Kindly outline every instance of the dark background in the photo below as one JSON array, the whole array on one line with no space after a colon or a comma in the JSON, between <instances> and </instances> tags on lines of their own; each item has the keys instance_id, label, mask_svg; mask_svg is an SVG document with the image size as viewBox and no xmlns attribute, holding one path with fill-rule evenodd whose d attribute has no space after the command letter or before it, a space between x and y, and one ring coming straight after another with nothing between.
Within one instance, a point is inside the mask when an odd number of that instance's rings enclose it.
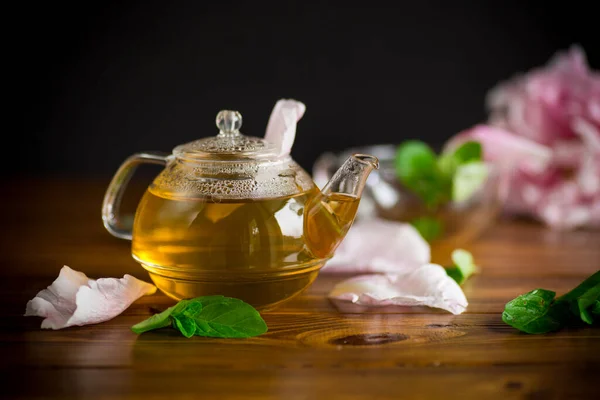
<instances>
[{"instance_id":1,"label":"dark background","mask_svg":"<svg viewBox=\"0 0 600 400\"><path fill-rule=\"evenodd\" d=\"M546 63L553 53L578 42L584 49L593 68L600 67L600 35L591 2L542 2L508 0L504 1L440 1L394 2L393 9L372 1L334 3L234 1L94 1L69 4L24 2L5 17L20 27L11 37L9 65L15 70L7 79L18 85L14 99L19 119L15 147L6 149L12 162L5 172L18 174L110 177L129 154L146 150L170 151L175 145L217 133L213 120L220 109L237 109L244 115L243 133L262 137L272 107L279 98L295 98L307 104L307 111L298 128L293 157L309 171L320 152L364 144L397 142L409 138L420 138L438 147L449 136L485 119L484 95L494 84L515 74Z\"/></svg>"}]
</instances>

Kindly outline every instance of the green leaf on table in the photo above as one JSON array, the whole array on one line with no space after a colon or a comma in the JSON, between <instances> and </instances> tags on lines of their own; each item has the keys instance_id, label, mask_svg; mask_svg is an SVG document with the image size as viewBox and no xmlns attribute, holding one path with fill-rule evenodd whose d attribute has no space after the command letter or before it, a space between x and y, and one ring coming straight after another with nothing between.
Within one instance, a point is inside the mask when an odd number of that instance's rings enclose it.
<instances>
[{"instance_id":1,"label":"green leaf on table","mask_svg":"<svg viewBox=\"0 0 600 400\"><path fill-rule=\"evenodd\" d=\"M554 299L555 293L544 289L538 289L517 298L507 303L503 315L504 322L518 329L528 333L544 333L561 328L568 325L577 325L581 321L592 324L595 318L600 315L600 269L566 294Z\"/></svg>"},{"instance_id":2,"label":"green leaf on table","mask_svg":"<svg viewBox=\"0 0 600 400\"><path fill-rule=\"evenodd\" d=\"M553 304L556 293L545 289L535 289L535 290L517 297L506 304L505 309L502 315L502 320L509 325L524 332L532 334L540 334L558 330L566 325L570 317L569 309L562 304Z\"/></svg>"},{"instance_id":3,"label":"green leaf on table","mask_svg":"<svg viewBox=\"0 0 600 400\"><path fill-rule=\"evenodd\" d=\"M461 165L457 168L452 180L452 193L451 197L454 202L463 202L471 198L485 183L488 177L488 167L485 163L477 161L472 162Z\"/></svg>"},{"instance_id":4,"label":"green leaf on table","mask_svg":"<svg viewBox=\"0 0 600 400\"><path fill-rule=\"evenodd\" d=\"M597 271L585 280L575 288L556 300L569 303L572 313L583 321L589 324L593 323L593 311L596 306L595 302L600 300L600 271Z\"/></svg>"},{"instance_id":5,"label":"green leaf on table","mask_svg":"<svg viewBox=\"0 0 600 400\"><path fill-rule=\"evenodd\" d=\"M260 335L267 331L267 327L260 315L252 306L238 299L230 298L225 298L220 301L214 301L203 307L201 312L194 317L197 327L196 335L202 336L219 337L244 338Z\"/></svg>"},{"instance_id":6,"label":"green leaf on table","mask_svg":"<svg viewBox=\"0 0 600 400\"><path fill-rule=\"evenodd\" d=\"M446 182L437 165L437 157L435 153L426 143L415 140L410 140L402 143L398 148L396 152L395 164L396 174L401 183L408 189L417 195L427 206L432 207L441 203L445 200L446 194Z\"/></svg>"},{"instance_id":7,"label":"green leaf on table","mask_svg":"<svg viewBox=\"0 0 600 400\"><path fill-rule=\"evenodd\" d=\"M180 315L178 316L172 316L173 322L173 327L180 331L185 338L190 338L195 334L196 330L196 324L193 318L189 317L185 315Z\"/></svg>"},{"instance_id":8,"label":"green leaf on table","mask_svg":"<svg viewBox=\"0 0 600 400\"><path fill-rule=\"evenodd\" d=\"M446 273L460 285L466 281L471 275L475 273L477 268L474 262L473 257L471 253L465 250L461 249L457 249L452 252L451 258L453 262L453 266L446 268Z\"/></svg>"},{"instance_id":9,"label":"green leaf on table","mask_svg":"<svg viewBox=\"0 0 600 400\"><path fill-rule=\"evenodd\" d=\"M597 300L591 308L590 311L592 314L600 317L600 300Z\"/></svg>"},{"instance_id":10,"label":"green leaf on table","mask_svg":"<svg viewBox=\"0 0 600 400\"><path fill-rule=\"evenodd\" d=\"M577 308L576 312L578 312L581 319L588 324L592 324L594 321L592 314L594 314L593 310L597 307L600 300L600 284L597 285L589 289L581 296L577 298Z\"/></svg>"},{"instance_id":11,"label":"green leaf on table","mask_svg":"<svg viewBox=\"0 0 600 400\"><path fill-rule=\"evenodd\" d=\"M172 326L180 331L187 338L193 336L196 330L196 325L193 318L196 314L200 313L203 306L198 300L193 299L185 301L184 306L180 307L175 311L171 313Z\"/></svg>"},{"instance_id":12,"label":"green leaf on table","mask_svg":"<svg viewBox=\"0 0 600 400\"><path fill-rule=\"evenodd\" d=\"M182 300L175 306L136 325L132 329L136 334L164 327L171 326L181 332L184 337L199 336L226 338L245 338L260 335L267 331L266 324L256 309L242 300L216 295L218 296L207 296L186 300Z\"/></svg>"},{"instance_id":13,"label":"green leaf on table","mask_svg":"<svg viewBox=\"0 0 600 400\"><path fill-rule=\"evenodd\" d=\"M580 297L585 295L588 291L592 289L600 283L600 270L599 270L587 278L581 283L576 287L570 291L559 298L561 300L570 302Z\"/></svg>"},{"instance_id":14,"label":"green leaf on table","mask_svg":"<svg viewBox=\"0 0 600 400\"><path fill-rule=\"evenodd\" d=\"M428 242L431 242L436 239L442 236L443 232L443 226L442 222L438 219L431 217L422 217L414 219L410 222L424 239Z\"/></svg>"},{"instance_id":15,"label":"green leaf on table","mask_svg":"<svg viewBox=\"0 0 600 400\"><path fill-rule=\"evenodd\" d=\"M170 326L172 322L170 317L173 312L177 312L185 307L188 301L189 300L183 300L174 306L168 308L164 311L160 313L156 314L149 318L135 325L131 328L133 332L139 334L152 330Z\"/></svg>"}]
</instances>

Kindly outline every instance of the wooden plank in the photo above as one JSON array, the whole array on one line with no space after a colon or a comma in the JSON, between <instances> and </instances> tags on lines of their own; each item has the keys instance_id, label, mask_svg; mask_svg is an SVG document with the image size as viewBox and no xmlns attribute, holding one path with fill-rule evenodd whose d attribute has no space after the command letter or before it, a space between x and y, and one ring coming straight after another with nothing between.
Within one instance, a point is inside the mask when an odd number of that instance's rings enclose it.
<instances>
[{"instance_id":1,"label":"wooden plank","mask_svg":"<svg viewBox=\"0 0 600 400\"><path fill-rule=\"evenodd\" d=\"M325 296L335 284L348 276L323 273L305 293L264 315L270 332L259 337L243 340L183 338L174 331L164 330L137 336L130 331L130 326L173 304L172 300L161 294L143 297L119 316L102 324L54 331L39 330L40 318L22 318L26 301L51 283L64 263L93 277L121 276L126 272L148 281L148 275L130 257L130 243L110 237L101 224L100 205L106 182L59 181L20 182L7 187L7 195L0 197L0 204L11 211L5 220L5 235L1 243L0 317L0 366L4 383L0 398L55 399L85 398L94 399L191 399L204 398L263 399L278 398L301 399L416 399L438 397L483 398L597 398L600 392L595 380L600 374L600 330L587 326L566 329L547 335L524 335L500 321L504 304L515 296L540 287L563 293L600 268L600 231L553 232L531 222L502 219L470 247L482 271L462 286L470 303L466 313L455 316L444 311L422 307L381 309L337 309Z\"/></svg>"},{"instance_id":2,"label":"wooden plank","mask_svg":"<svg viewBox=\"0 0 600 400\"><path fill-rule=\"evenodd\" d=\"M338 369L322 369L306 363L301 369L289 369L283 366L277 366L270 369L257 368L252 370L222 370L217 367L199 370L194 368L183 371L140 371L129 369L33 369L26 371L26 382L36 382L36 385L19 385L13 384L24 377L24 371L16 369L8 371L5 377L10 384L3 391L8 398L47 399L106 399L114 400L137 399L141 400L154 399L300 399L304 400L321 399L376 399L383 400L445 398L478 399L594 399L599 393L597 386L589 384L597 377L593 370L583 365L577 368L570 368L550 366L510 366L463 368L435 366L428 368L411 367Z\"/></svg>"}]
</instances>

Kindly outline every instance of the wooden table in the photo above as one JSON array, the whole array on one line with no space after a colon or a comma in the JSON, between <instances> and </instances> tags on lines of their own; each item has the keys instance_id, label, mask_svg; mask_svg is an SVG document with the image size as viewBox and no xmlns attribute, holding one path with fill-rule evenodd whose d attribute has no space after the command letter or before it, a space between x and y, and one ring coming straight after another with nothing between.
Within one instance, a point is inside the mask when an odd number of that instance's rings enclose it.
<instances>
[{"instance_id":1,"label":"wooden table","mask_svg":"<svg viewBox=\"0 0 600 400\"><path fill-rule=\"evenodd\" d=\"M322 274L306 293L264 316L270 331L262 336L245 340L186 338L167 331L136 336L128 328L173 302L161 294L144 297L115 319L98 325L49 331L39 329L41 318L22 316L27 301L53 281L63 264L84 272L91 277L120 277L126 272L148 281L146 273L130 257L129 243L113 238L102 228L100 206L107 181L60 180L9 182L2 190L2 261L0 339L2 349L0 398L97 399L319 399L524 398L529 399L600 398L600 328L569 329L546 335L524 335L500 321L504 304L515 296L539 287L563 293L600 268L600 231L553 232L532 223L501 221L470 248L483 272L469 280L463 288L470 303L467 313L457 316L435 309L412 309L391 313L340 314L327 300L325 294L341 277Z\"/></svg>"}]
</instances>

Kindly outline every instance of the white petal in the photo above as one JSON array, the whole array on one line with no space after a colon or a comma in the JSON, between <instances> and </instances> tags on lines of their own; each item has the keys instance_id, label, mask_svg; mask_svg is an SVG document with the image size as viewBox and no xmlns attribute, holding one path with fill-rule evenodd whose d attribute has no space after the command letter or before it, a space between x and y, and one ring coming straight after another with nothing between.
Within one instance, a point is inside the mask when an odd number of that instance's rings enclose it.
<instances>
[{"instance_id":1,"label":"white petal","mask_svg":"<svg viewBox=\"0 0 600 400\"><path fill-rule=\"evenodd\" d=\"M455 314L460 314L466 310L468 303L466 298L460 287L453 279L448 276L443 267L436 264L425 264L411 272L403 274L391 275L377 274L360 276L346 280L336 285L329 294L330 299L340 301L348 301L355 304L365 306L425 306L443 309Z\"/></svg>"},{"instance_id":2,"label":"white petal","mask_svg":"<svg viewBox=\"0 0 600 400\"><path fill-rule=\"evenodd\" d=\"M281 99L276 104L273 109L268 122L264 139L278 146L280 155L286 155L290 153L295 139L296 129L297 122L301 119L305 112L306 107L303 103L290 99Z\"/></svg>"},{"instance_id":3,"label":"white petal","mask_svg":"<svg viewBox=\"0 0 600 400\"><path fill-rule=\"evenodd\" d=\"M41 327L49 329L60 329L70 326L92 324L109 320L120 314L141 296L156 293L156 286L127 275L120 279L112 278L104 278L96 280L88 279L85 274L64 266L61 270L57 279L46 289L39 292L34 299L30 300L27 304L25 316L35 316L44 317Z\"/></svg>"},{"instance_id":4,"label":"white petal","mask_svg":"<svg viewBox=\"0 0 600 400\"><path fill-rule=\"evenodd\" d=\"M389 273L400 273L413 270L422 265L430 262L430 249L429 245L412 225L403 223L374 218L356 221L350 229L347 235L335 252L334 257L323 267L323 272L348 273L380 272Z\"/></svg>"}]
</instances>

